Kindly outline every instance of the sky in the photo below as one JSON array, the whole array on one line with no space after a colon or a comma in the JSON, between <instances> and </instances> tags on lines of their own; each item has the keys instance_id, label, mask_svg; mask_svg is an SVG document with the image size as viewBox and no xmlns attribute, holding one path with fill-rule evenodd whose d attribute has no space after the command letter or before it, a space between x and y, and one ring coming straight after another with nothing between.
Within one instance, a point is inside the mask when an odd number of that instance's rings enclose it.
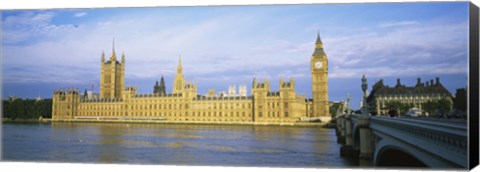
<instances>
[{"instance_id":1,"label":"sky","mask_svg":"<svg viewBox=\"0 0 480 172\"><path fill-rule=\"evenodd\" d=\"M295 78L297 94L311 98L311 80L310 61L318 31L322 39L329 63L329 101L345 101L347 93L351 95L352 108L359 108L362 95L360 78L364 73L368 80L369 88L379 79L383 79L385 84L393 86L398 78L408 86L414 85L418 76L424 81L439 77L443 85L454 95L456 89L467 86L468 58L468 2L423 2L419 3L369 3L296 5L180 7L65 9L45 10L1 10L2 58L2 97L15 96L23 98L51 97L54 89L75 87L82 91L86 89L99 92L100 58L103 51L110 58L114 39L117 57L124 53L126 57L126 85L138 86L138 94L152 93L154 83L164 75L168 93L171 92L179 56L181 56L185 79L198 84L198 94L206 94L211 87L217 91L227 91L230 85L246 85L250 96L252 79L271 80L272 91L278 91L279 78Z\"/></svg>"}]
</instances>

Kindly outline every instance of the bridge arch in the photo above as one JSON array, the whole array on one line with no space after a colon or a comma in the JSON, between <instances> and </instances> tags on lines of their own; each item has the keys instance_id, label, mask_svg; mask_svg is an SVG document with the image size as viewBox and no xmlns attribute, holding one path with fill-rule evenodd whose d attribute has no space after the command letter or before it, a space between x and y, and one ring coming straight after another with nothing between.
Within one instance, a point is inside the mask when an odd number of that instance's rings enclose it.
<instances>
[{"instance_id":1,"label":"bridge arch","mask_svg":"<svg viewBox=\"0 0 480 172\"><path fill-rule=\"evenodd\" d=\"M452 168L463 168L467 167L467 135L465 134L467 129L464 125L433 121L429 121L400 118L390 118L370 116L368 126L369 130L365 130L368 137L364 141L370 140L370 145L362 145L363 138L360 133L364 134L364 131L360 129L359 124L364 125L364 118L360 118L360 115L352 115L351 122L350 128L342 128L345 132L349 132L348 145L355 150L361 152L362 146L365 150L360 154L361 158L373 156L373 162L374 166L419 167ZM373 154L368 154L372 152L373 147Z\"/></svg>"},{"instance_id":2,"label":"bridge arch","mask_svg":"<svg viewBox=\"0 0 480 172\"><path fill-rule=\"evenodd\" d=\"M375 166L386 167L428 167L427 165L413 154L410 152L406 150L396 146L384 146L378 153L376 156Z\"/></svg>"},{"instance_id":3,"label":"bridge arch","mask_svg":"<svg viewBox=\"0 0 480 172\"><path fill-rule=\"evenodd\" d=\"M428 167L435 166L439 163L439 160L431 156L423 150L417 147L379 133L377 133L374 155L374 165L377 166L414 167ZM402 161L405 161L409 163L403 163Z\"/></svg>"}]
</instances>

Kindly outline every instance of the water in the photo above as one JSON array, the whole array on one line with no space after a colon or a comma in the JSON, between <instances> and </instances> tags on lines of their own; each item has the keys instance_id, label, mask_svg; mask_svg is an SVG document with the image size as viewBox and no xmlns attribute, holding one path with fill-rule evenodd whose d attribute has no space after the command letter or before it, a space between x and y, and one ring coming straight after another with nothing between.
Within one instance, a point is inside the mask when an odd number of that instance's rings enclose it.
<instances>
[{"instance_id":1,"label":"water","mask_svg":"<svg viewBox=\"0 0 480 172\"><path fill-rule=\"evenodd\" d=\"M335 130L313 127L246 126L161 124L109 123L3 123L3 130L2 160L7 161L64 162L85 163L147 164L174 165L240 166L295 167L349 167L354 165L339 155L340 145L336 143Z\"/></svg>"}]
</instances>

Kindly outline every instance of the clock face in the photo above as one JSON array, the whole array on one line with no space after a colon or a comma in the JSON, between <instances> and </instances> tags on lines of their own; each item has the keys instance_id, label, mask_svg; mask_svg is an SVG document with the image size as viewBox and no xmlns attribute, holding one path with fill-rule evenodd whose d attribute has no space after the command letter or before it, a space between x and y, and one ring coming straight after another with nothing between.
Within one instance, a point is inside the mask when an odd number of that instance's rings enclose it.
<instances>
[{"instance_id":1,"label":"clock face","mask_svg":"<svg viewBox=\"0 0 480 172\"><path fill-rule=\"evenodd\" d=\"M315 62L314 66L317 70L318 69L322 68L323 64L320 62Z\"/></svg>"}]
</instances>

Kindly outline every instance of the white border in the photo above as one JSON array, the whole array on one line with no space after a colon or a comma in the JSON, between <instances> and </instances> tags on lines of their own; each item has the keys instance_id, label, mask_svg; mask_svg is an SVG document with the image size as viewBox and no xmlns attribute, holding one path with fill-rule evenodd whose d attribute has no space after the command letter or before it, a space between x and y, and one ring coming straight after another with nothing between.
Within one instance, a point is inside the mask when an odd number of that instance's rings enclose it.
<instances>
[{"instance_id":1,"label":"white border","mask_svg":"<svg viewBox=\"0 0 480 172\"><path fill-rule=\"evenodd\" d=\"M224 5L258 5L281 4L302 4L325 3L364 3L387 2L444 2L453 0L437 0L433 1L419 0L328 0L255 0L233 1L209 0L196 1L192 0L160 1L160 0L69 0L0 0L0 10L23 9L44 9L77 8L94 8L117 7L148 7L171 6L201 6ZM175 166L153 165L136 165L92 164L49 163L36 163L14 162L0 162L0 168L3 171L43 171L79 171L83 172L90 171L122 171L126 172L139 171L156 171L160 170L171 171L206 171L210 172L223 171L241 172L246 171L258 172L262 171L297 171L301 172L320 171L333 171L337 172L352 171L374 171L371 169L344 169L292 168L236 167L218 167L196 166ZM479 0L472 0L478 7L480 4ZM480 171L479 166L473 171ZM387 170L390 171L400 171L398 170ZM0 56L0 65L2 60ZM408 171L412 171L410 168Z\"/></svg>"},{"instance_id":2,"label":"white border","mask_svg":"<svg viewBox=\"0 0 480 172\"><path fill-rule=\"evenodd\" d=\"M427 2L435 2L458 1L466 1L464 0L436 0L432 1L420 0L352 0L253 0L233 1L211 0L203 0L199 1L189 0L164 1L158 0L100 0L102 1L94 0L2 0L0 3L0 9L30 9L75 8L92 8L115 7L147 7L170 6L190 6L235 5L258 5L281 4L301 4L324 3L355 3L364 2L368 3L383 2L418 2L422 1Z\"/></svg>"}]
</instances>

